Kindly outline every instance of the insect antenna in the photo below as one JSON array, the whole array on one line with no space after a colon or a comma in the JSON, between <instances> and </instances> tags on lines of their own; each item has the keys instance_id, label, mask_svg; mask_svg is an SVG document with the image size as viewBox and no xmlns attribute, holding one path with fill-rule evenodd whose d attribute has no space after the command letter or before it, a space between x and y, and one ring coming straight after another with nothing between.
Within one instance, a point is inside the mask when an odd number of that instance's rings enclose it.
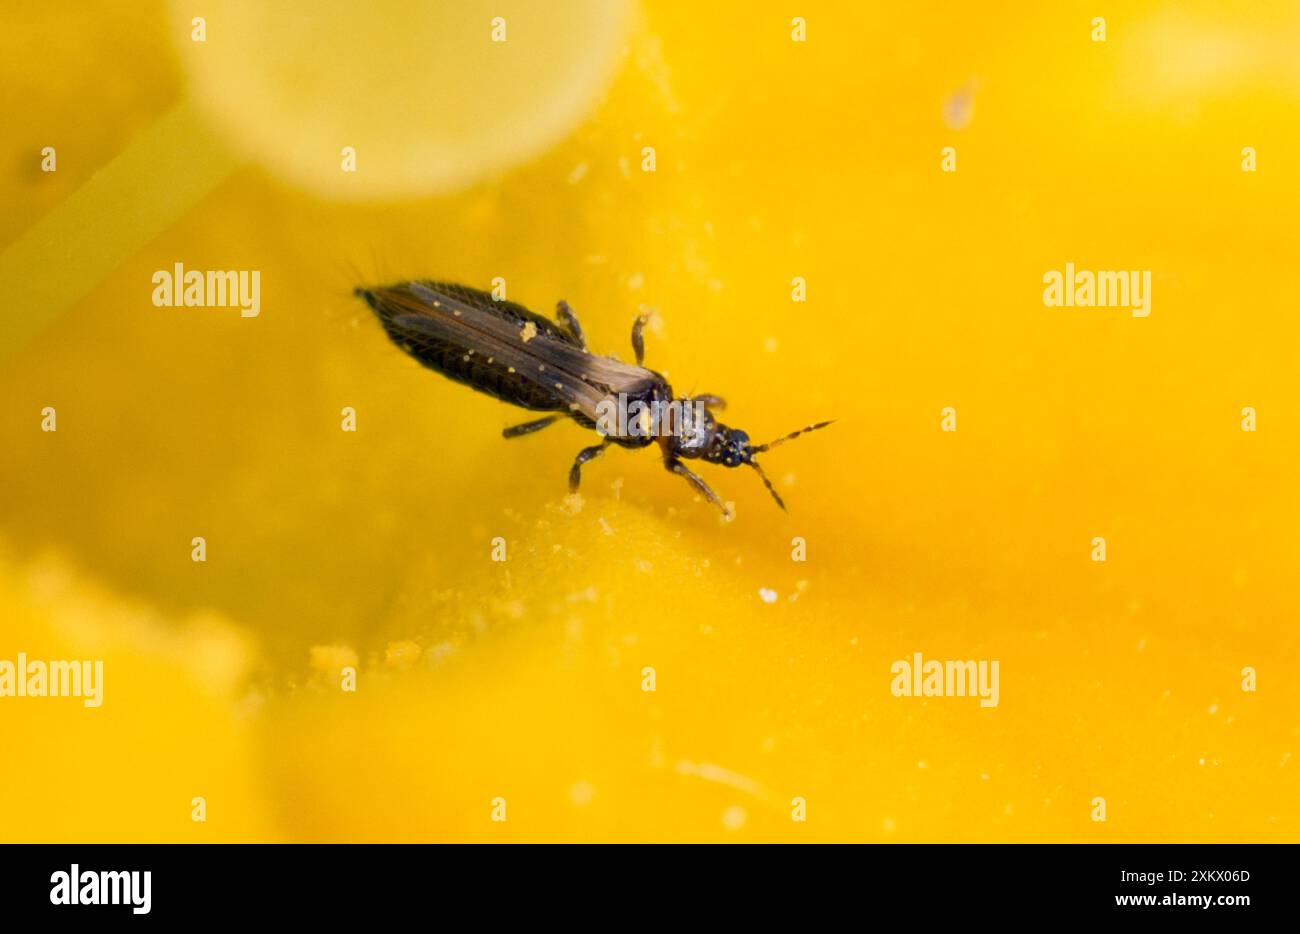
<instances>
[{"instance_id":1,"label":"insect antenna","mask_svg":"<svg viewBox=\"0 0 1300 934\"><path fill-rule=\"evenodd\" d=\"M770 480L757 461L751 459L746 462L757 471L767 489L774 499L777 505L784 511L788 512L786 505L775 489Z\"/></svg>"},{"instance_id":2,"label":"insect antenna","mask_svg":"<svg viewBox=\"0 0 1300 934\"><path fill-rule=\"evenodd\" d=\"M794 439L803 434L824 428L834 423L834 419L815 424L796 431L776 440L762 445L754 446L750 448L751 453L762 453Z\"/></svg>"}]
</instances>

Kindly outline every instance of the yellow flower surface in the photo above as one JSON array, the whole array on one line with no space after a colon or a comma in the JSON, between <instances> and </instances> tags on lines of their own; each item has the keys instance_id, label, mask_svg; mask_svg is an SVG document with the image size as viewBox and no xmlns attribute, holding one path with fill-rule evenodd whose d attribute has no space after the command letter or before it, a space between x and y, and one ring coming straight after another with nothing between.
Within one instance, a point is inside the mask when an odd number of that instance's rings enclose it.
<instances>
[{"instance_id":1,"label":"yellow flower surface","mask_svg":"<svg viewBox=\"0 0 1300 934\"><path fill-rule=\"evenodd\" d=\"M0 658L101 659L104 700L0 696L0 840L175 841L1295 841L1300 839L1300 671L1296 472L1300 443L1295 217L1300 213L1300 9L1151 0L1105 11L1083 3L638 3L250 4L206 2L0 10L0 34L23 37L0 62L5 161L0 186ZM698 469L736 513L729 522L648 452L612 451L585 467L580 495L566 495L569 464L595 437L569 423L507 442L500 430L531 417L419 367L388 340L352 288L413 278L465 282L549 315L560 298L576 309L593 350L629 360L632 318L650 312L646 361L681 392L725 395L725 421L763 442L825 418L836 424L764 456L789 513L777 510L752 470ZM1075 269L1150 271L1149 311L1044 305L1044 275ZM154 274L184 269L257 271L260 308L158 306ZM998 697L897 696L896 662L923 659L997 662Z\"/></svg>"}]
</instances>

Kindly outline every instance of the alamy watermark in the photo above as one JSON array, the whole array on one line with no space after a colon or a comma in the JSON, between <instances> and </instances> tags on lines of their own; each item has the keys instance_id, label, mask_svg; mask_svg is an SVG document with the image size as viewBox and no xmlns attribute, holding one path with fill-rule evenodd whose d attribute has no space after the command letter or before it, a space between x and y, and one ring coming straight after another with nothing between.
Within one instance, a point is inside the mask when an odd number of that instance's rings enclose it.
<instances>
[{"instance_id":1,"label":"alamy watermark","mask_svg":"<svg viewBox=\"0 0 1300 934\"><path fill-rule=\"evenodd\" d=\"M150 279L155 286L152 295L152 302L157 307L238 307L243 318L257 317L260 313L260 270L185 270L182 263L176 263L171 271L158 269Z\"/></svg>"},{"instance_id":2,"label":"alamy watermark","mask_svg":"<svg viewBox=\"0 0 1300 934\"><path fill-rule=\"evenodd\" d=\"M103 660L44 660L28 659L26 653L19 651L16 660L0 659L0 699L11 697L81 697L86 708L99 708L103 701Z\"/></svg>"},{"instance_id":3,"label":"alamy watermark","mask_svg":"<svg viewBox=\"0 0 1300 934\"><path fill-rule=\"evenodd\" d=\"M1132 318L1145 318L1151 314L1151 270L1118 271L1112 270L1076 270L1074 263L1065 263L1065 271L1049 270L1043 274L1043 302L1046 307L1097 307L1131 309Z\"/></svg>"},{"instance_id":4,"label":"alamy watermark","mask_svg":"<svg viewBox=\"0 0 1300 934\"><path fill-rule=\"evenodd\" d=\"M598 433L605 437L660 437L673 436L684 438L706 431L711 420L704 403L697 400L646 401L639 399L630 400L626 393L618 393L601 401L596 407L597 417L596 426Z\"/></svg>"},{"instance_id":5,"label":"alamy watermark","mask_svg":"<svg viewBox=\"0 0 1300 934\"><path fill-rule=\"evenodd\" d=\"M150 914L151 908L151 871L104 871L82 870L79 864L72 863L69 871L55 871L50 878L51 885L50 902L54 905L129 905L136 915Z\"/></svg>"},{"instance_id":6,"label":"alamy watermark","mask_svg":"<svg viewBox=\"0 0 1300 934\"><path fill-rule=\"evenodd\" d=\"M890 690L894 697L980 697L980 707L993 708L998 706L1000 698L1000 663L996 660L925 660L920 652L915 652L911 659L899 659L891 664L890 670L893 675Z\"/></svg>"}]
</instances>

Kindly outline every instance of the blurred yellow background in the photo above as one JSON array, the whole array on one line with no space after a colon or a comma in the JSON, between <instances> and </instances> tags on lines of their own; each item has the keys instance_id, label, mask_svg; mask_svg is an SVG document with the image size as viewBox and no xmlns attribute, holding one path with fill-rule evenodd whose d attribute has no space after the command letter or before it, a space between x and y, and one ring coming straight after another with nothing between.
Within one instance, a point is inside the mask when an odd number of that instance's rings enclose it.
<instances>
[{"instance_id":1,"label":"blurred yellow background","mask_svg":"<svg viewBox=\"0 0 1300 934\"><path fill-rule=\"evenodd\" d=\"M104 704L0 697L0 840L546 840L1188 841L1300 839L1295 461L1298 445L1296 223L1300 208L1300 8L1288 3L962 4L696 3L456 3L418 14L400 4L250 7L215 2L13 7L0 10L0 112L4 114L0 311L0 658L104 658ZM738 513L726 524L651 455L614 451L586 468L581 502L565 500L568 465L590 438L569 425L506 443L499 429L529 417L423 370L389 343L350 289L413 276L508 287L510 298L546 314L567 298L596 350L628 358L631 318L655 308L646 359L678 388L727 396L726 420L762 441L826 417L838 423L765 459L791 513L779 513L750 471L701 470ZM1042 305L1042 274L1065 266L1153 271L1151 315ZM890 663L913 655L1000 661L1001 702L892 697ZM175 265L261 271L261 311L153 307L151 276ZM347 145L357 147L357 173L337 171ZM506 16L508 41L489 43L495 15ZM339 689L345 664L357 665L357 691ZM57 172L39 170L44 146L57 148ZM792 16L806 18L807 42L791 41ZM191 561L192 537L207 539L207 562ZM940 171L944 146L956 148L957 172ZM957 432L940 431L943 407L956 409ZM1242 691L1242 668L1258 670L1258 691ZM206 43L192 41L192 16L206 18ZM57 409L57 432L41 431L43 408Z\"/></svg>"}]
</instances>

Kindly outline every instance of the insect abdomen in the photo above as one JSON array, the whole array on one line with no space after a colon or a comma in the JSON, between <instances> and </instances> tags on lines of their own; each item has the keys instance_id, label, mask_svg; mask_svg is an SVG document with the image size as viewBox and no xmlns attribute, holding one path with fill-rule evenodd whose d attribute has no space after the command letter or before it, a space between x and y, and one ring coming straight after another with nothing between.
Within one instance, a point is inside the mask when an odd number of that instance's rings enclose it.
<instances>
[{"instance_id":1,"label":"insect abdomen","mask_svg":"<svg viewBox=\"0 0 1300 934\"><path fill-rule=\"evenodd\" d=\"M549 392L467 343L437 339L427 333L404 326L401 319L413 310L410 291L404 284L373 289L358 289L356 293L370 305L392 341L420 363L450 379L505 402L535 411L563 411L568 407L557 394ZM494 301L488 294L461 286L428 282L428 288L444 291L474 306L521 325L531 321L538 331L569 342L573 340L552 322L516 304Z\"/></svg>"}]
</instances>

